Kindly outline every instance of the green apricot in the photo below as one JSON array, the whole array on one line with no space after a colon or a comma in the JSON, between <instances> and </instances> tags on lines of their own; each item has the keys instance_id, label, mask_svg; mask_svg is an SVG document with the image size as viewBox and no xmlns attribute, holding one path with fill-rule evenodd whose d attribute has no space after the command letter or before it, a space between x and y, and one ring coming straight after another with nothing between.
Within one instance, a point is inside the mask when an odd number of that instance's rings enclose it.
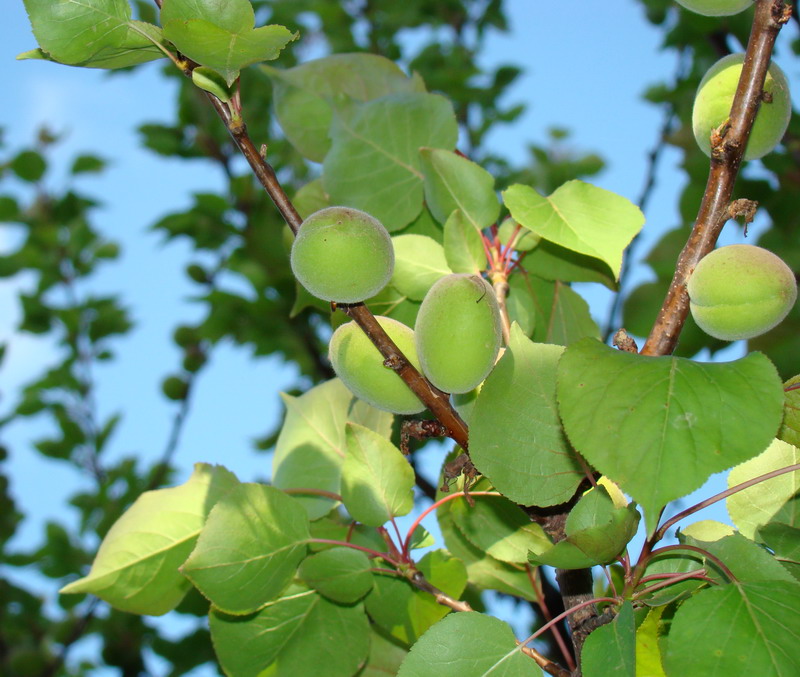
<instances>
[{"instance_id":1,"label":"green apricot","mask_svg":"<svg viewBox=\"0 0 800 677\"><path fill-rule=\"evenodd\" d=\"M373 296L382 290L390 280L394 267L394 254L391 237L379 221L365 212L347 207L335 206L322 209L312 214L303 221L292 246L290 261L295 277L313 295L323 300L344 303L357 303Z\"/></svg>"},{"instance_id":2,"label":"green apricot","mask_svg":"<svg viewBox=\"0 0 800 677\"><path fill-rule=\"evenodd\" d=\"M694 136L701 150L710 157L711 153L710 133L728 119L732 103L741 73L744 55L740 53L726 56L716 62L702 78L695 99L692 118ZM792 110L788 82L782 70L774 62L769 68L763 90L768 94L772 101L763 101L755 120L744 156L745 160L758 159L770 152L780 143L788 126Z\"/></svg>"},{"instance_id":3,"label":"green apricot","mask_svg":"<svg viewBox=\"0 0 800 677\"><path fill-rule=\"evenodd\" d=\"M329 359L337 375L353 394L360 399L379 409L398 414L416 414L426 408L396 372L383 364L383 356L355 322L349 322L337 328L332 337L329 346ZM419 370L420 364L415 346L413 329L389 317L376 316L376 320L412 364Z\"/></svg>"},{"instance_id":4,"label":"green apricot","mask_svg":"<svg viewBox=\"0 0 800 677\"><path fill-rule=\"evenodd\" d=\"M539 244L541 237L532 231L524 227L520 227L513 244L513 248L517 251L529 251L535 248ZM501 244L508 245L516 230L518 223L514 220L508 217L502 223L498 229L498 238Z\"/></svg>"},{"instance_id":5,"label":"green apricot","mask_svg":"<svg viewBox=\"0 0 800 677\"><path fill-rule=\"evenodd\" d=\"M752 6L754 0L677 0L678 4L693 12L706 16L726 16L736 14Z\"/></svg>"},{"instance_id":6,"label":"green apricot","mask_svg":"<svg viewBox=\"0 0 800 677\"><path fill-rule=\"evenodd\" d=\"M773 328L784 319L795 303L797 296L797 286L794 273L779 257L765 249L751 245L740 244L722 247L713 251L701 260L688 280L687 287L692 315L698 326L709 335L727 341L753 338Z\"/></svg>"},{"instance_id":7,"label":"green apricot","mask_svg":"<svg viewBox=\"0 0 800 677\"><path fill-rule=\"evenodd\" d=\"M415 326L416 346L424 375L438 388L448 393L466 393L479 385L493 368L501 344L502 334L500 312L492 287L481 276L469 274L452 274L441 278L431 287L420 305Z\"/></svg>"}]
</instances>

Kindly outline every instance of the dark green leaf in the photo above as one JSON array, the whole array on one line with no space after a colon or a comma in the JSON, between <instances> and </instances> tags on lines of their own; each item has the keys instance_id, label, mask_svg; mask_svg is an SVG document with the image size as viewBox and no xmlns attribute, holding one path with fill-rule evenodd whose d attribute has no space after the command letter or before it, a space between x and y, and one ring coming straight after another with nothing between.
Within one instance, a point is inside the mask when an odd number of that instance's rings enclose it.
<instances>
[{"instance_id":1,"label":"dark green leaf","mask_svg":"<svg viewBox=\"0 0 800 677\"><path fill-rule=\"evenodd\" d=\"M556 403L556 369L563 350L560 346L532 343L518 327L513 327L508 349L484 383L474 408L470 433L470 451L472 460L480 472L486 476L497 489L511 500L519 504L546 506L564 502L572 496L583 476L579 463L562 430Z\"/></svg>"},{"instance_id":2,"label":"dark green leaf","mask_svg":"<svg viewBox=\"0 0 800 677\"><path fill-rule=\"evenodd\" d=\"M626 601L613 621L596 629L586 639L581 656L582 672L587 677L606 677L610 675L617 677L636 677L636 632L633 608L630 602Z\"/></svg>"},{"instance_id":3,"label":"dark green leaf","mask_svg":"<svg viewBox=\"0 0 800 677\"><path fill-rule=\"evenodd\" d=\"M310 556L303 561L297 574L311 587L332 601L344 604L351 604L359 600L373 588L373 576L370 570L372 565L365 552L347 547L335 547Z\"/></svg>"}]
</instances>

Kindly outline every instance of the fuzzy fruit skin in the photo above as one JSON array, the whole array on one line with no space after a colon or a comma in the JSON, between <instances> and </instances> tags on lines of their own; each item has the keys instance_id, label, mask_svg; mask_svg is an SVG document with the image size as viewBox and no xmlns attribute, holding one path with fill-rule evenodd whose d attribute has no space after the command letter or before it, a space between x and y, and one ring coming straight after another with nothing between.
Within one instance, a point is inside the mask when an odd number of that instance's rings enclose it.
<instances>
[{"instance_id":1,"label":"fuzzy fruit skin","mask_svg":"<svg viewBox=\"0 0 800 677\"><path fill-rule=\"evenodd\" d=\"M493 368L502 341L502 329L499 309L492 287L480 276L469 274L451 274L439 279L427 293L419 309L415 327L416 346L423 372L433 385L448 393L466 393L479 385Z\"/></svg>"},{"instance_id":2,"label":"fuzzy fruit skin","mask_svg":"<svg viewBox=\"0 0 800 677\"><path fill-rule=\"evenodd\" d=\"M710 134L728 118L742 68L744 55L740 53L723 57L710 68L701 81L695 98L692 120L693 132L699 147L707 156L711 156ZM745 160L759 159L771 151L781 141L788 126L792 111L789 88L785 73L773 62L769 68L763 89L773 97L770 103L762 102L751 132L744 156Z\"/></svg>"},{"instance_id":3,"label":"fuzzy fruit skin","mask_svg":"<svg viewBox=\"0 0 800 677\"><path fill-rule=\"evenodd\" d=\"M678 4L693 12L706 16L727 16L736 14L744 10L753 5L753 0L677 0Z\"/></svg>"},{"instance_id":4,"label":"fuzzy fruit skin","mask_svg":"<svg viewBox=\"0 0 800 677\"><path fill-rule=\"evenodd\" d=\"M690 277L687 285L692 316L700 328L713 337L729 341L753 338L773 328L784 319L795 303L797 296L797 286L794 273L781 259L771 252L759 247L741 244L722 247L713 251L701 260Z\"/></svg>"},{"instance_id":5,"label":"fuzzy fruit skin","mask_svg":"<svg viewBox=\"0 0 800 677\"><path fill-rule=\"evenodd\" d=\"M354 321L342 325L334 332L329 345L329 358L336 374L354 395L377 408L397 414L415 414L424 410L425 406L394 371L383 364L384 357ZM389 317L376 316L376 320L401 351L419 371L420 365L415 346L413 329Z\"/></svg>"},{"instance_id":6,"label":"fuzzy fruit skin","mask_svg":"<svg viewBox=\"0 0 800 677\"><path fill-rule=\"evenodd\" d=\"M290 261L293 272L298 281L313 295L324 300L347 304L360 302L375 295L385 287L392 275L394 267L394 252L390 235L379 221L365 212L348 207L334 206L319 210L304 220L292 245Z\"/></svg>"}]
</instances>

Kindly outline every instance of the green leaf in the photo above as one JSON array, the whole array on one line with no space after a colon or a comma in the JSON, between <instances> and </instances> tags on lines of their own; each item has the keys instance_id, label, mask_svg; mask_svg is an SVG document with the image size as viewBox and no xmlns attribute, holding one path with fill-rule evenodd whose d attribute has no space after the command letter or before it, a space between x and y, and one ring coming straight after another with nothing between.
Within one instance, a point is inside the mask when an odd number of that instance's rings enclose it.
<instances>
[{"instance_id":1,"label":"green leaf","mask_svg":"<svg viewBox=\"0 0 800 677\"><path fill-rule=\"evenodd\" d=\"M619 508L615 506L606 489L601 486L589 491L581 498L568 516L565 526L566 538L554 544L548 540L541 546L531 548L530 562L536 565L544 564L558 568L571 569L585 568L614 561L627 544L636 534L640 516L634 504Z\"/></svg>"},{"instance_id":2,"label":"green leaf","mask_svg":"<svg viewBox=\"0 0 800 677\"><path fill-rule=\"evenodd\" d=\"M682 543L698 547L714 555L726 565L736 579L741 582L777 581L794 582L794 578L768 551L739 533L735 533L714 541L703 541L684 532L680 532L679 536ZM729 580L712 560L699 554L695 555L702 558L709 576L725 583Z\"/></svg>"},{"instance_id":3,"label":"green leaf","mask_svg":"<svg viewBox=\"0 0 800 677\"><path fill-rule=\"evenodd\" d=\"M397 230L412 222L423 209L423 178L419 148L423 146L452 149L457 141L458 129L451 103L439 95L416 93L390 94L375 100L353 106L353 110L338 109L331 127L332 146L324 161L323 183L333 202L362 209L380 220L389 231Z\"/></svg>"},{"instance_id":4,"label":"green leaf","mask_svg":"<svg viewBox=\"0 0 800 677\"><path fill-rule=\"evenodd\" d=\"M444 223L456 208L461 212L469 225L477 232L492 225L499 218L500 206L494 188L494 177L479 165L449 149L422 148L420 151L424 176L425 201L438 222Z\"/></svg>"},{"instance_id":5,"label":"green leaf","mask_svg":"<svg viewBox=\"0 0 800 677\"><path fill-rule=\"evenodd\" d=\"M568 345L586 336L600 338L600 332L590 313L589 307L585 300L567 284L559 281L553 282L541 279L535 275L520 272L512 274L509 280L510 293L507 302L512 321L518 321L535 342Z\"/></svg>"},{"instance_id":6,"label":"green leaf","mask_svg":"<svg viewBox=\"0 0 800 677\"><path fill-rule=\"evenodd\" d=\"M177 487L144 492L114 524L103 539L89 574L63 587L61 593L92 593L118 609L139 614L161 615L176 607L191 587L178 570L193 548L209 512L220 498L239 483L234 475L222 467L197 463L189 481Z\"/></svg>"},{"instance_id":7,"label":"green leaf","mask_svg":"<svg viewBox=\"0 0 800 677\"><path fill-rule=\"evenodd\" d=\"M77 156L73 162L70 172L74 175L85 173L98 173L105 169L107 162L103 159L95 155L83 154L78 156Z\"/></svg>"},{"instance_id":8,"label":"green leaf","mask_svg":"<svg viewBox=\"0 0 800 677\"><path fill-rule=\"evenodd\" d=\"M438 604L431 594L418 589L402 577L376 574L374 577L375 587L365 600L366 608L373 621L393 636L408 644L413 644L426 630L449 612L448 607ZM466 573L463 563L442 550L436 550L426 554L416 565L428 582L452 597L458 599L464 590L466 583Z\"/></svg>"},{"instance_id":9,"label":"green leaf","mask_svg":"<svg viewBox=\"0 0 800 677\"><path fill-rule=\"evenodd\" d=\"M471 416L470 443L471 458L476 467L506 497L519 504L545 506L553 505L569 500L583 477L579 463L562 430L556 403L556 369L563 350L560 346L532 343L514 324L507 350L484 383Z\"/></svg>"},{"instance_id":10,"label":"green leaf","mask_svg":"<svg viewBox=\"0 0 800 677\"><path fill-rule=\"evenodd\" d=\"M223 2L212 0L164 0L161 15L165 36L184 54L196 62L219 72L229 87L235 81L241 69L252 64L275 59L289 42L297 39L298 35L279 25L272 25L255 28L255 16L250 0L230 0Z\"/></svg>"},{"instance_id":11,"label":"green leaf","mask_svg":"<svg viewBox=\"0 0 800 677\"><path fill-rule=\"evenodd\" d=\"M654 531L661 507L701 486L710 475L752 457L765 448L779 426L782 414L782 388L774 367L765 356L755 353L731 363L702 364L675 357L649 357L618 351L591 339L584 339L568 347L561 360L558 372L558 395L561 417L570 442L595 468L615 482L644 508L648 532Z\"/></svg>"},{"instance_id":12,"label":"green leaf","mask_svg":"<svg viewBox=\"0 0 800 677\"><path fill-rule=\"evenodd\" d=\"M758 533L759 537L775 555L778 561L800 582L800 529L786 524L773 522L759 528Z\"/></svg>"},{"instance_id":13,"label":"green leaf","mask_svg":"<svg viewBox=\"0 0 800 677\"><path fill-rule=\"evenodd\" d=\"M346 606L336 604L315 593L294 586L286 595L268 604L251 616L229 616L213 608L209 616L211 635L215 651L225 674L238 676L268 674L289 675L308 675L323 674L327 677L351 677L365 661L369 650L369 623L361 604Z\"/></svg>"},{"instance_id":14,"label":"green leaf","mask_svg":"<svg viewBox=\"0 0 800 677\"><path fill-rule=\"evenodd\" d=\"M528 561L528 551L532 549L541 549L552 545L539 524L534 523L526 513L509 500L501 496L476 496L474 500L475 504L471 508L466 499L458 499L451 501L449 511L454 523L469 542L495 559L505 562L524 564ZM481 480L471 489L475 491L487 490L488 484L485 480Z\"/></svg>"},{"instance_id":15,"label":"green leaf","mask_svg":"<svg viewBox=\"0 0 800 677\"><path fill-rule=\"evenodd\" d=\"M666 677L663 667L659 640L661 633L661 619L665 606L650 610L645 618L636 630L636 642L635 649L636 655L635 674L650 677Z\"/></svg>"},{"instance_id":16,"label":"green leaf","mask_svg":"<svg viewBox=\"0 0 800 677\"><path fill-rule=\"evenodd\" d=\"M21 152L14 157L9 164L11 170L21 179L28 182L34 183L40 180L45 173L47 166L45 159L40 153L31 150Z\"/></svg>"},{"instance_id":17,"label":"green leaf","mask_svg":"<svg viewBox=\"0 0 800 677\"><path fill-rule=\"evenodd\" d=\"M39 45L49 58L64 64L88 67L107 68L117 68L126 67L163 57L164 53L155 45L162 42L160 29L155 26L131 19L131 10L128 0L61 0L57 2L50 0L24 0L34 34Z\"/></svg>"},{"instance_id":18,"label":"green leaf","mask_svg":"<svg viewBox=\"0 0 800 677\"><path fill-rule=\"evenodd\" d=\"M501 620L476 612L461 612L450 616L435 625L414 645L401 666L398 677L457 677L490 675L494 677L529 677L536 671L530 658L522 654L510 626Z\"/></svg>"},{"instance_id":19,"label":"green leaf","mask_svg":"<svg viewBox=\"0 0 800 677\"><path fill-rule=\"evenodd\" d=\"M800 585L773 581L765 582L720 586L703 590L679 606L672 621L664 658L664 665L668 675L679 674L685 677L707 677L711 675L743 675L756 668L759 674L780 677L792 677L800 673L800 614L796 613L800 605Z\"/></svg>"},{"instance_id":20,"label":"green leaf","mask_svg":"<svg viewBox=\"0 0 800 677\"><path fill-rule=\"evenodd\" d=\"M421 302L430 288L438 279L453 272L448 266L444 249L441 244L429 237L415 234L396 235L392 239L395 255L395 266L390 285L409 298Z\"/></svg>"},{"instance_id":21,"label":"green leaf","mask_svg":"<svg viewBox=\"0 0 800 677\"><path fill-rule=\"evenodd\" d=\"M376 627L372 625L370 635L370 651L367 663L362 670L358 673L358 677L386 677L397 674L401 664L408 652L398 641L393 638L384 636Z\"/></svg>"},{"instance_id":22,"label":"green leaf","mask_svg":"<svg viewBox=\"0 0 800 677\"><path fill-rule=\"evenodd\" d=\"M444 227L444 251L446 260L449 267L453 272L479 274L487 268L487 260L480 231L476 230L468 221L461 210L455 210L448 217Z\"/></svg>"},{"instance_id":23,"label":"green leaf","mask_svg":"<svg viewBox=\"0 0 800 677\"><path fill-rule=\"evenodd\" d=\"M784 419L780 430L777 437L782 440L797 447L800 446L800 376L796 376L784 383L785 396L784 409ZM791 386L797 386L791 389L786 389Z\"/></svg>"},{"instance_id":24,"label":"green leaf","mask_svg":"<svg viewBox=\"0 0 800 677\"><path fill-rule=\"evenodd\" d=\"M347 547L336 547L305 558L298 571L299 577L311 587L332 601L344 604L351 604L358 601L373 588L373 576L370 570L372 565L365 552Z\"/></svg>"},{"instance_id":25,"label":"green leaf","mask_svg":"<svg viewBox=\"0 0 800 677\"><path fill-rule=\"evenodd\" d=\"M636 677L636 632L633 608L630 602L626 601L613 621L594 630L586 639L581 655L581 667L585 677L604 677L611 675L618 677Z\"/></svg>"},{"instance_id":26,"label":"green leaf","mask_svg":"<svg viewBox=\"0 0 800 677\"><path fill-rule=\"evenodd\" d=\"M347 454L342 467L341 492L343 503L354 519L368 526L380 526L394 517L407 514L413 507L414 472L406 458L388 439L360 425L348 423L346 429Z\"/></svg>"},{"instance_id":27,"label":"green leaf","mask_svg":"<svg viewBox=\"0 0 800 677\"><path fill-rule=\"evenodd\" d=\"M469 583L480 588L495 590L531 601L537 600L531 579L530 566L512 565L498 560L488 555L468 541L463 534L455 525L448 509L452 501L441 506L437 511L437 519L448 549L452 554L463 562L466 568Z\"/></svg>"},{"instance_id":28,"label":"green leaf","mask_svg":"<svg viewBox=\"0 0 800 677\"><path fill-rule=\"evenodd\" d=\"M212 509L194 550L181 568L184 575L221 611L232 614L249 614L279 595L294 577L298 565L306 555L307 542L310 537L307 513L299 502L274 487L257 484L241 484L224 496Z\"/></svg>"},{"instance_id":29,"label":"green leaf","mask_svg":"<svg viewBox=\"0 0 800 677\"><path fill-rule=\"evenodd\" d=\"M536 247L525 255L523 264L527 270L534 271L537 277L552 281L573 282L597 282L612 290L616 290L618 286L615 282L614 275L607 264L596 258L570 250L547 240L541 240Z\"/></svg>"},{"instance_id":30,"label":"green leaf","mask_svg":"<svg viewBox=\"0 0 800 677\"><path fill-rule=\"evenodd\" d=\"M800 470L790 473L786 473L738 492L726 498L726 507L733 522L744 536L754 540L757 528L771 521L786 502L800 492ZM800 463L800 450L793 446L776 439L763 453L730 470L727 482L729 488L774 470Z\"/></svg>"},{"instance_id":31,"label":"green leaf","mask_svg":"<svg viewBox=\"0 0 800 677\"><path fill-rule=\"evenodd\" d=\"M357 101L369 101L392 93L409 92L425 92L424 85L419 77L409 78L394 62L382 56L367 53L337 54L307 62L293 68L284 70L265 65L261 67L273 82L273 105L280 125L292 145L308 159L322 163L331 145L329 131L333 117L332 102L339 97L346 96Z\"/></svg>"},{"instance_id":32,"label":"green leaf","mask_svg":"<svg viewBox=\"0 0 800 677\"><path fill-rule=\"evenodd\" d=\"M353 397L352 393L336 378L316 386L299 397L282 394L287 413L276 444L272 468L273 484L280 488L315 488L335 493L339 492L341 466L345 457L345 427ZM297 499L307 510L311 519L316 519L328 513L336 504L334 499L298 494Z\"/></svg>"},{"instance_id":33,"label":"green leaf","mask_svg":"<svg viewBox=\"0 0 800 677\"><path fill-rule=\"evenodd\" d=\"M623 251L644 225L644 217L640 209L623 197L581 181L573 180L562 185L548 197L543 197L531 187L515 184L502 193L504 201L516 221L539 235L544 239L577 252L599 259L607 264L617 280L620 273Z\"/></svg>"}]
</instances>

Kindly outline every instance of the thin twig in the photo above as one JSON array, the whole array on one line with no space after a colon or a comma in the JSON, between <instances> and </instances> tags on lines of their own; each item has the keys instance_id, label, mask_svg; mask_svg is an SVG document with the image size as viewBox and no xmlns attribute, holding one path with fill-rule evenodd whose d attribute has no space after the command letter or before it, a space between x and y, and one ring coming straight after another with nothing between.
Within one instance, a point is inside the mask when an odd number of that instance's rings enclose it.
<instances>
[{"instance_id":1,"label":"thin twig","mask_svg":"<svg viewBox=\"0 0 800 677\"><path fill-rule=\"evenodd\" d=\"M701 259L713 249L725 223L729 218L728 207L752 126L763 98L763 88L777 34L790 15L784 0L757 0L754 20L744 59L740 80L734 97L726 133L712 148L710 171L703 199L691 234L677 262L674 276L661 309L641 353L647 355L668 355L674 351L689 310L689 304L686 286L689 277Z\"/></svg>"}]
</instances>

